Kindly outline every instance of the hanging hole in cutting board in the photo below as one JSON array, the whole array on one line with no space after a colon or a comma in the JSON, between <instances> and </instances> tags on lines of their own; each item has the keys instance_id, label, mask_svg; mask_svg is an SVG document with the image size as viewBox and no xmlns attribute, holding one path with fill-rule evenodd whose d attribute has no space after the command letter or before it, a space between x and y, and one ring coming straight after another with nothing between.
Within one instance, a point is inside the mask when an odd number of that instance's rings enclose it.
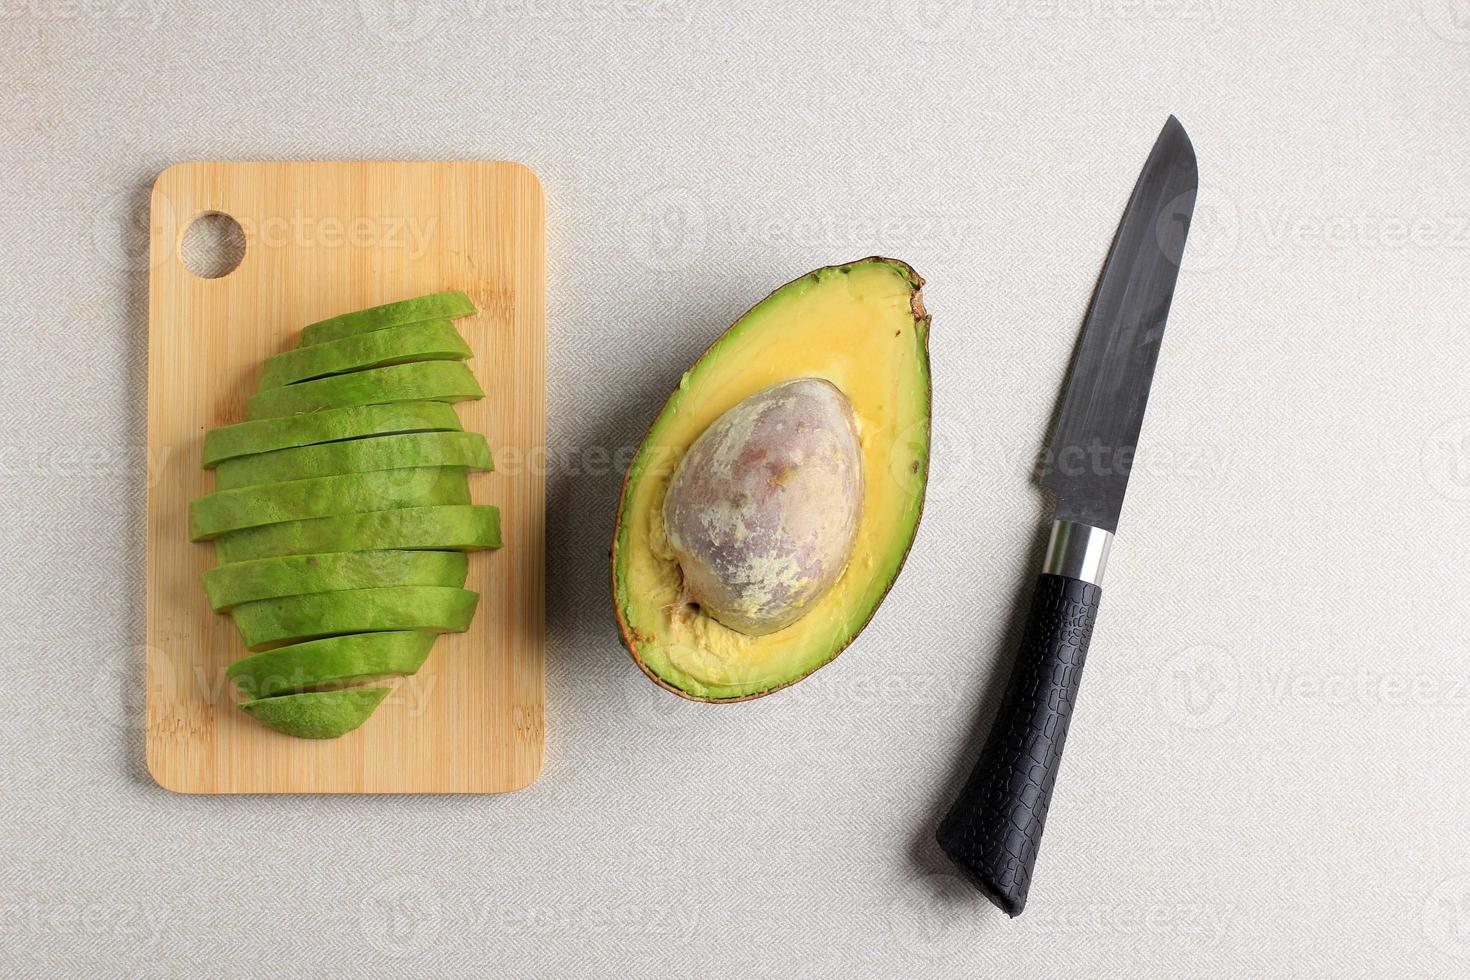
<instances>
[{"instance_id":1,"label":"hanging hole in cutting board","mask_svg":"<svg viewBox=\"0 0 1470 980\"><path fill-rule=\"evenodd\" d=\"M242 227L234 218L222 212L210 211L200 215L191 222L185 230L180 245L180 256L186 268L197 277L208 279L222 278L237 268L243 260L246 248L246 238Z\"/></svg>"}]
</instances>

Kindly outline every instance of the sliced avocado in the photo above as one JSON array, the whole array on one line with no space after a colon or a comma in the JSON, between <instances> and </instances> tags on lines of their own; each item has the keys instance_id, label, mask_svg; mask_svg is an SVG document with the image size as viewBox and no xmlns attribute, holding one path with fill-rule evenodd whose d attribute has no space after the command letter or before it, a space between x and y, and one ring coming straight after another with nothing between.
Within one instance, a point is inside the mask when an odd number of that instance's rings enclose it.
<instances>
[{"instance_id":1,"label":"sliced avocado","mask_svg":"<svg viewBox=\"0 0 1470 980\"><path fill-rule=\"evenodd\" d=\"M249 650L256 651L282 644L334 635L394 630L422 630L434 632L458 632L469 628L480 594L459 588L411 586L340 591L283 597L242 604L232 609L232 616Z\"/></svg>"},{"instance_id":2,"label":"sliced avocado","mask_svg":"<svg viewBox=\"0 0 1470 980\"><path fill-rule=\"evenodd\" d=\"M303 329L299 346L304 347L331 341L342 337L370 332L390 327L437 319L452 319L471 315L476 312L475 306L463 292L447 291L381 305L337 316L308 325Z\"/></svg>"},{"instance_id":3,"label":"sliced avocado","mask_svg":"<svg viewBox=\"0 0 1470 980\"><path fill-rule=\"evenodd\" d=\"M396 631L355 634L315 640L283 647L237 660L226 671L228 677L250 698L268 698L285 694L349 686L389 676L413 674L422 666L436 638L436 633L419 631Z\"/></svg>"},{"instance_id":4,"label":"sliced avocado","mask_svg":"<svg viewBox=\"0 0 1470 980\"><path fill-rule=\"evenodd\" d=\"M474 551L501 547L498 508L492 505L470 505L462 506L434 506L349 514L336 517L287 522L233 532L215 539L216 554L223 564L283 555L385 549Z\"/></svg>"},{"instance_id":5,"label":"sliced avocado","mask_svg":"<svg viewBox=\"0 0 1470 980\"><path fill-rule=\"evenodd\" d=\"M214 612L224 612L241 603L301 594L394 586L431 586L462 587L467 577L467 558L463 552L441 551L368 550L284 556L219 565L203 573L203 584Z\"/></svg>"},{"instance_id":6,"label":"sliced avocado","mask_svg":"<svg viewBox=\"0 0 1470 980\"><path fill-rule=\"evenodd\" d=\"M247 402L247 418L253 420L295 415L355 405L384 404L419 401L454 402L482 398L484 393L467 366L459 361L425 361L370 369L259 391Z\"/></svg>"},{"instance_id":7,"label":"sliced avocado","mask_svg":"<svg viewBox=\"0 0 1470 980\"><path fill-rule=\"evenodd\" d=\"M358 370L407 362L435 360L462 360L470 357L473 352L449 320L434 320L355 335L277 354L266 360L259 385L261 390Z\"/></svg>"},{"instance_id":8,"label":"sliced avocado","mask_svg":"<svg viewBox=\"0 0 1470 980\"><path fill-rule=\"evenodd\" d=\"M254 486L216 492L190 502L189 513L191 540L207 540L226 532L289 521L409 507L470 504L467 476L463 467L431 467L348 474Z\"/></svg>"},{"instance_id":9,"label":"sliced avocado","mask_svg":"<svg viewBox=\"0 0 1470 980\"><path fill-rule=\"evenodd\" d=\"M645 436L624 480L610 560L615 613L625 645L644 672L664 688L693 700L748 700L797 682L836 657L863 629L898 575L915 534L922 507L929 465L930 415L929 318L922 301L922 279L905 263L877 257L814 271L778 289L734 323L684 375ZM860 440L864 479L861 511L850 557L841 575L795 622L767 635L748 635L725 626L689 602L663 519L665 492L681 458L701 433L730 408L768 387L795 378L825 379L849 400Z\"/></svg>"},{"instance_id":10,"label":"sliced avocado","mask_svg":"<svg viewBox=\"0 0 1470 980\"><path fill-rule=\"evenodd\" d=\"M389 692L389 688L354 688L342 690L295 694L240 702L237 706L259 722L281 733L301 738L322 739L337 738L359 727L373 712Z\"/></svg>"},{"instance_id":11,"label":"sliced avocado","mask_svg":"<svg viewBox=\"0 0 1470 980\"><path fill-rule=\"evenodd\" d=\"M300 415L250 421L212 429L205 434L202 466L207 469L233 458L289 448L378 435L434 431L461 431L461 424L455 410L447 403L424 401L377 405L352 406Z\"/></svg>"},{"instance_id":12,"label":"sliced avocado","mask_svg":"<svg viewBox=\"0 0 1470 980\"><path fill-rule=\"evenodd\" d=\"M215 488L223 490L262 484L294 481L333 475L396 469L451 466L477 470L493 470L493 461L484 435L466 432L434 432L392 435L290 448L226 461L216 467Z\"/></svg>"}]
</instances>

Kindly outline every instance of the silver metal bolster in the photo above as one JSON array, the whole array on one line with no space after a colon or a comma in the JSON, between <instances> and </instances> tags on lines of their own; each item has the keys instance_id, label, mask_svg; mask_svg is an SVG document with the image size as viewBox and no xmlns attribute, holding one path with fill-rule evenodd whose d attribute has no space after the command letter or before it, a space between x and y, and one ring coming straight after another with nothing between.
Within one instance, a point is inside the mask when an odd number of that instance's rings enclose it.
<instances>
[{"instance_id":1,"label":"silver metal bolster","mask_svg":"<svg viewBox=\"0 0 1470 980\"><path fill-rule=\"evenodd\" d=\"M1089 525L1063 520L1054 520L1043 566L1043 573L1075 578L1100 587L1104 573L1113 535L1106 530Z\"/></svg>"}]
</instances>

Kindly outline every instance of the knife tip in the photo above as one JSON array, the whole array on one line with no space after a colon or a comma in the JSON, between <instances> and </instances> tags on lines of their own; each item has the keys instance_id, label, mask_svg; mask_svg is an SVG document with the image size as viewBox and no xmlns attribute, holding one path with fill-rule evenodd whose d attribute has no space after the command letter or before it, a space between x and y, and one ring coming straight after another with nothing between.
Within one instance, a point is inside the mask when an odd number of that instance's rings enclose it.
<instances>
[{"instance_id":1,"label":"knife tip","mask_svg":"<svg viewBox=\"0 0 1470 980\"><path fill-rule=\"evenodd\" d=\"M1192 141L1178 117L1171 113L1168 117L1156 142L1158 146L1172 145L1180 158L1188 161L1191 168L1197 172L1197 165Z\"/></svg>"}]
</instances>

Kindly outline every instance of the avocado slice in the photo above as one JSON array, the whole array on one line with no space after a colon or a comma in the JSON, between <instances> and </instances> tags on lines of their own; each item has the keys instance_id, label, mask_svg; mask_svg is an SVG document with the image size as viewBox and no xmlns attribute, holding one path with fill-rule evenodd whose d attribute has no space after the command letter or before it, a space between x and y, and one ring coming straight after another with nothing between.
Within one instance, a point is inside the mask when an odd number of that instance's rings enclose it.
<instances>
[{"instance_id":1,"label":"avocado slice","mask_svg":"<svg viewBox=\"0 0 1470 980\"><path fill-rule=\"evenodd\" d=\"M234 458L288 448L380 435L435 431L461 431L461 424L454 408L442 402L423 401L376 405L351 406L299 415L244 422L209 430L204 437L202 466L208 470Z\"/></svg>"},{"instance_id":2,"label":"avocado slice","mask_svg":"<svg viewBox=\"0 0 1470 980\"><path fill-rule=\"evenodd\" d=\"M694 700L725 701L759 697L796 682L833 660L867 624L899 573L918 527L928 472L930 431L929 317L923 305L920 276L904 262L878 257L816 270L780 288L737 320L684 375L652 424L625 477L612 546L611 577L615 613L625 646L648 677L672 692ZM796 378L824 379L849 400L859 433L864 480L861 513L850 558L840 576L795 622L767 635L748 635L726 627L688 602L663 519L665 493L680 459L705 429L732 407L770 386Z\"/></svg>"},{"instance_id":3,"label":"avocado slice","mask_svg":"<svg viewBox=\"0 0 1470 980\"><path fill-rule=\"evenodd\" d=\"M282 597L241 604L232 610L232 616L249 650L257 651L287 643L341 634L404 630L421 630L433 632L460 632L469 628L480 594L463 588L409 586L339 591Z\"/></svg>"},{"instance_id":4,"label":"avocado slice","mask_svg":"<svg viewBox=\"0 0 1470 980\"><path fill-rule=\"evenodd\" d=\"M240 702L237 706L259 722L281 733L301 738L322 739L337 738L359 727L373 712L389 692L389 688L353 688L342 690L295 694Z\"/></svg>"},{"instance_id":5,"label":"avocado slice","mask_svg":"<svg viewBox=\"0 0 1470 980\"><path fill-rule=\"evenodd\" d=\"M252 420L294 415L354 405L383 404L416 401L455 402L482 398L484 393L467 366L459 361L424 361L370 369L259 391L247 402L247 418Z\"/></svg>"},{"instance_id":6,"label":"avocado slice","mask_svg":"<svg viewBox=\"0 0 1470 980\"><path fill-rule=\"evenodd\" d=\"M464 467L430 467L347 474L219 491L189 503L190 540L208 540L226 532L283 522L358 512L437 505L459 505L471 503L466 473Z\"/></svg>"},{"instance_id":7,"label":"avocado slice","mask_svg":"<svg viewBox=\"0 0 1470 980\"><path fill-rule=\"evenodd\" d=\"M462 291L447 291L381 305L340 315L310 324L303 329L299 346L304 347L332 341L343 337L370 332L386 328L436 319L453 319L471 315L476 312L475 306Z\"/></svg>"},{"instance_id":8,"label":"avocado slice","mask_svg":"<svg viewBox=\"0 0 1470 980\"><path fill-rule=\"evenodd\" d=\"M384 549L475 551L501 547L498 507L491 505L421 507L348 514L335 517L286 522L238 531L215 538L216 553L222 564L282 555Z\"/></svg>"},{"instance_id":9,"label":"avocado slice","mask_svg":"<svg viewBox=\"0 0 1470 980\"><path fill-rule=\"evenodd\" d=\"M465 360L473 352L449 320L433 320L344 337L340 339L277 354L266 360L259 385L262 390L363 369L416 361L439 360Z\"/></svg>"},{"instance_id":10,"label":"avocado slice","mask_svg":"<svg viewBox=\"0 0 1470 980\"><path fill-rule=\"evenodd\" d=\"M286 482L333 475L396 469L449 466L477 470L493 470L493 461L484 435L467 432L435 432L391 435L284 449L226 461L215 469L215 484L217 491L261 484Z\"/></svg>"},{"instance_id":11,"label":"avocado slice","mask_svg":"<svg viewBox=\"0 0 1470 980\"><path fill-rule=\"evenodd\" d=\"M392 631L337 636L290 645L237 660L226 671L227 675L247 697L257 699L315 690L344 687L390 676L414 674L424 663L436 638L436 633L420 631Z\"/></svg>"},{"instance_id":12,"label":"avocado slice","mask_svg":"<svg viewBox=\"0 0 1470 980\"><path fill-rule=\"evenodd\" d=\"M435 586L462 587L467 577L467 558L463 552L439 551L368 550L284 556L218 565L202 574L204 588L214 611L222 613L241 603L301 594L394 586Z\"/></svg>"}]
</instances>

